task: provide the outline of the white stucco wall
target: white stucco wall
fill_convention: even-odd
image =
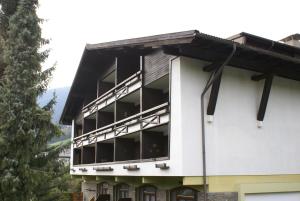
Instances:
[[[71,143],[71,147],[70,160],[70,169],[74,168],[73,167],[73,151],[74,145]],[[74,132],[75,128],[74,130],[75,122],[73,119],[72,121],[71,136],[71,141],[72,142],[73,142],[74,138]],[[71,175],[72,173],[72,171],[70,170]]]
[[[180,107],[181,115],[174,116],[174,118],[180,118],[180,123],[177,123],[176,120],[172,121],[172,124],[176,123],[181,128],[173,131],[172,132],[172,136],[177,135],[181,135],[181,139],[177,143],[181,143],[182,161],[183,169],[182,174],[186,176],[198,175],[202,174],[202,157],[201,134],[199,131],[201,130],[201,126],[200,99],[202,87],[205,83],[205,79],[203,79],[203,73],[201,69],[197,60],[188,60],[182,57],[178,59],[180,63],[180,75],[177,75],[181,78],[178,80],[180,87],[179,85],[178,90],[182,93],[177,96],[172,96],[172,108]],[[172,94],[175,89],[175,82],[172,82]],[[176,99],[180,99],[180,104],[175,104]],[[172,77],[175,73],[172,65]],[[176,130],[180,131],[180,133],[176,134]],[[173,141],[170,147],[174,146]],[[172,118],[174,114],[172,109]]]
[[[257,128],[256,116],[260,101],[263,85],[263,81],[255,82],[250,79],[253,72],[230,67],[226,67],[223,73],[216,110],[213,123],[206,122],[207,150],[207,169],[208,175],[254,175],[277,174],[300,174],[300,125],[299,121],[300,117],[300,82],[281,78],[275,77],[272,88],[266,113],[262,128]],[[183,161],[184,165],[183,169],[185,175],[202,175],[201,148],[200,95],[209,74],[202,71],[203,62],[188,58],[180,57],[181,76],[180,83],[182,94],[181,98],[182,114],[182,122],[181,127],[183,139]],[[209,91],[206,97],[206,105],[208,101]]]

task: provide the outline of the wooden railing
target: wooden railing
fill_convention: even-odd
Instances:
[[[124,125],[128,122],[132,122],[130,121],[136,120],[137,121],[133,123],[140,123],[140,128],[141,130],[146,127],[150,124],[155,124],[159,125],[160,123],[160,115],[161,115],[160,111],[163,111],[163,113],[168,113],[169,111],[169,103],[167,102],[165,103],[157,106],[142,112],[119,121],[100,128],[94,130],[83,135],[74,138],[74,139],[73,143],[79,146],[80,143],[85,140],[93,141],[93,139],[101,135],[104,135],[109,132],[115,132],[115,136],[116,136],[123,132],[124,130],[128,125]]]
[[[120,83],[116,86],[106,92],[97,98],[86,105],[82,108],[83,113],[84,113],[95,107],[102,102],[110,98],[111,97],[115,96],[117,100],[120,96],[120,94],[124,93],[123,91],[127,89],[128,85],[127,83],[129,83],[135,80],[137,82],[141,80],[141,71],[137,71],[139,72],[135,73]],[[132,82],[131,84],[133,84]]]

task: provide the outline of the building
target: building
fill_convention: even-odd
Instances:
[[[300,200],[300,126],[299,122],[300,106],[300,48],[289,44],[296,44],[297,37],[288,37],[279,42],[270,40],[246,33],[241,33],[225,40],[194,31],[189,31],[90,45],[86,45],[82,58],[61,117],[61,123],[73,125],[70,173],[75,177],[83,177],[82,190],[86,201],[94,200],[171,201],[207,201],[257,201]]]
[[[69,149],[65,149],[67,150],[63,150],[59,155],[58,159],[62,161],[67,165],[71,164],[70,163],[70,154],[71,150]]]

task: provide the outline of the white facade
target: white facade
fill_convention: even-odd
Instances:
[[[268,104],[264,122],[262,128],[257,127],[256,117],[263,87],[263,81],[256,82],[249,79],[256,73],[231,67],[225,67],[222,78],[214,119],[212,123],[206,122],[206,140],[207,167],[208,175],[261,175],[284,174],[300,174],[300,168],[299,148],[300,140],[300,126],[299,121],[300,107],[299,103],[300,97],[300,82],[277,77],[274,79]],[[181,102],[182,112],[182,136],[187,136],[183,142],[185,163],[193,164],[183,169],[188,173],[196,176],[202,174],[201,165],[201,154],[200,95],[205,83],[208,78],[208,74],[202,71],[203,62],[196,60],[182,57],[180,58],[182,91]],[[206,97],[206,103],[208,102],[209,92]]]

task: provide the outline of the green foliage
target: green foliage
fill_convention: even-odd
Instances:
[[[18,3],[21,0],[0,0],[1,9],[0,16],[0,34],[3,38],[7,38],[7,34],[6,30],[8,29],[9,22],[9,18],[16,12]]]
[[[47,41],[41,37],[40,20],[36,13],[38,0],[0,0],[2,11],[0,18],[1,22],[1,42],[3,61],[5,65],[5,69],[0,86],[0,190],[0,201],[42,201],[59,200],[63,191],[67,189],[65,173],[69,170],[61,161],[57,160],[59,153],[69,145],[69,142],[64,142],[49,146],[47,143],[54,137],[58,137],[62,134],[59,128],[51,122],[52,108],[56,100],[52,100],[43,108],[38,106],[36,101],[38,96],[45,92],[53,68],[42,72],[41,63],[48,57],[48,51],[42,52],[39,51],[41,47]]]
[[[0,12],[0,77],[2,76],[5,66],[4,62],[3,61],[3,51],[4,41],[7,37],[7,33],[9,21],[9,19],[16,11],[19,0],[0,0],[1,9]]]

